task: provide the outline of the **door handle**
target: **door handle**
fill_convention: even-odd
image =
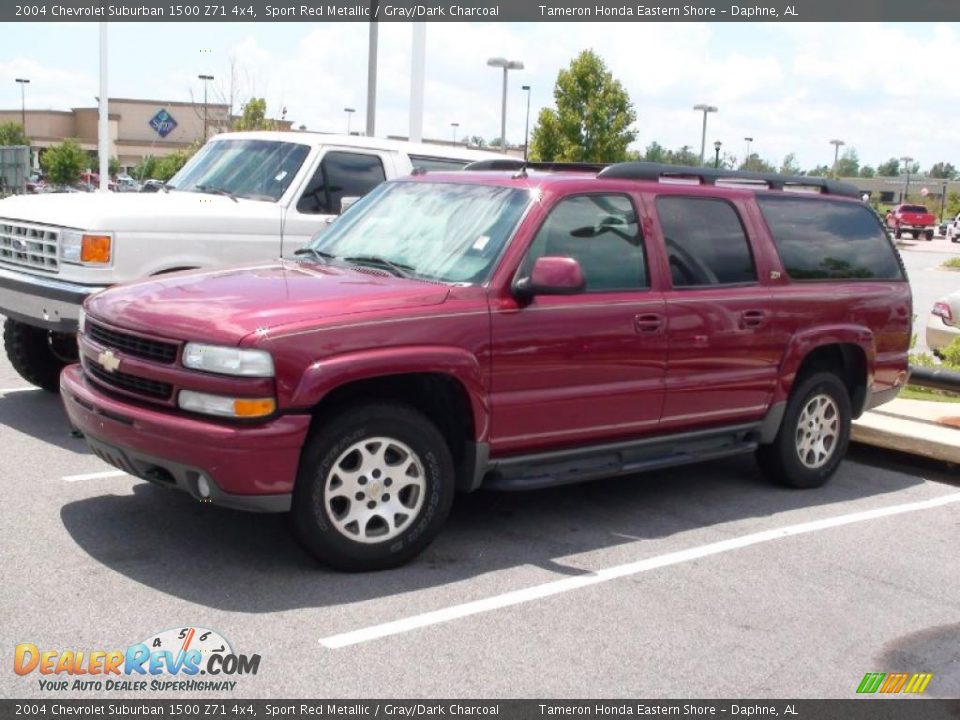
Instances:
[[[751,328],[758,328],[763,326],[766,322],[766,312],[761,310],[746,310],[740,313],[740,327],[744,329]]]
[[[639,333],[646,334],[655,334],[661,332],[663,328],[663,317],[658,314],[650,313],[652,314],[639,314],[635,316],[634,321],[635,330]]]

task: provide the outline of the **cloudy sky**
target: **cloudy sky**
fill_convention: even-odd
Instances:
[[[510,24],[428,23],[424,136],[450,138],[452,122],[459,122],[458,136],[479,135],[489,139],[499,135],[501,74],[484,63],[493,55],[524,61],[526,70],[510,73],[507,140],[523,140],[525,105],[522,83],[532,85],[531,118],[551,103],[556,73],[584,48],[596,50],[629,92],[637,112],[638,148],[654,140],[672,149],[687,144],[699,150],[701,117],[690,108],[703,101],[720,107],[710,118],[707,141],[722,140],[725,151],[743,157],[745,135],[755,138],[751,149],[776,162],[793,151],[804,168],[832,162],[831,138],[841,138],[857,150],[862,162],[874,165],[894,155],[911,155],[925,168],[942,159],[960,165],[960,95],[951,88],[953,59],[960,44],[960,26],[949,24],[879,24],[516,23]],[[226,95],[231,58],[235,60],[241,97],[265,96],[271,115],[286,105],[289,118],[312,129],[344,131],[344,106],[357,107],[353,128],[364,127],[367,29],[366,23],[270,23],[110,24],[110,96],[188,101],[203,98],[198,73],[214,74],[210,99]],[[98,23],[7,24],[0,54],[0,108],[20,108],[20,95],[14,77],[28,77],[27,108],[63,109],[93,105],[98,91]],[[377,129],[378,135],[407,134],[411,25],[381,24]]]

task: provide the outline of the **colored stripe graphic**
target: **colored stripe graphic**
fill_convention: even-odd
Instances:
[[[866,673],[856,691],[860,694],[872,694],[876,693],[891,694],[905,693],[916,694],[923,693],[933,677],[932,673]]]
[[[885,673],[866,673],[857,690],[857,693],[862,693],[871,694],[876,692],[885,677]]]
[[[903,692],[916,694],[923,693],[932,678],[932,673],[914,673]]]

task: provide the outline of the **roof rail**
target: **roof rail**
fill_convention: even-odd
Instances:
[[[768,189],[781,190],[792,188],[819,188],[821,193],[856,198],[861,198],[861,192],[855,185],[821,177],[780,175],[776,173],[731,170],[700,167],[671,165],[648,162],[635,161],[613,164],[600,171],[597,176],[603,178],[649,180],[660,182],[661,179],[696,180],[699,184],[710,185],[722,184],[755,187],[763,183]]]
[[[539,162],[527,161],[517,158],[503,158],[476,161],[468,164],[462,169],[470,171],[512,171],[535,170],[558,172],[569,171],[598,173],[609,166],[604,163],[567,162]]]

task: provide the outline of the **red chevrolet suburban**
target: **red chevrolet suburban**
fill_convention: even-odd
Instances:
[[[163,276],[102,292],[88,299],[79,327],[80,362],[63,370],[60,387],[68,416],[100,457],[137,477],[185,491],[198,500],[252,511],[291,512],[295,533],[320,561],[340,569],[361,570],[398,566],[422,551],[443,526],[456,491],[532,489],[753,452],[765,475],[801,489],[820,486],[834,474],[848,446],[851,418],[894,397],[906,378],[912,311],[906,273],[880,222],[853,187],[830,180],[636,163],[561,168],[505,160],[479,163],[462,173],[423,173],[383,184],[359,201],[292,260]]]

